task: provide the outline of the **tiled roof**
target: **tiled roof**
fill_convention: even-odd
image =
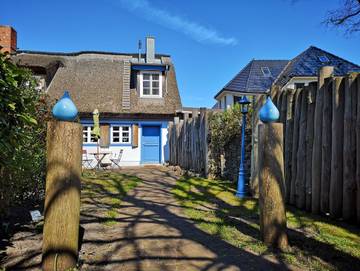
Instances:
[[[318,48],[314,46],[310,46],[309,48],[290,61],[286,67],[275,81],[274,84],[282,86],[286,84],[292,77],[316,77],[318,74],[318,70],[323,66],[334,66],[334,76],[342,76],[352,71],[360,71],[360,66],[350,62],[335,55]],[[324,56],[326,61],[321,62],[320,58]]]
[[[216,94],[215,98],[219,95],[224,91],[228,91],[244,93],[263,93],[267,91],[271,86],[271,85],[287,64],[290,61],[286,60],[252,60],[222,89]],[[263,72],[262,69],[267,67],[270,72],[270,76],[266,76]]]

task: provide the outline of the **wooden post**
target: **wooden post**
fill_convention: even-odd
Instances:
[[[260,229],[262,240],[268,245],[273,246],[282,250],[286,250],[288,243],[286,232],[286,220],[284,198],[284,172],[283,149],[283,124],[279,123],[272,123],[270,124],[263,124],[259,125],[259,152],[258,156],[259,162],[259,189]]]
[[[356,194],[357,201],[356,205],[357,215],[357,222],[359,226],[360,224],[360,93],[359,95],[360,89],[360,73],[357,73],[357,79],[356,77],[357,87],[357,94],[358,92],[357,99],[357,107],[356,128],[356,171],[357,191],[357,196]]]
[[[332,91],[333,91],[332,98],[332,137],[331,160],[331,178],[330,182],[329,205],[329,212],[332,217],[337,218],[341,217],[342,213],[342,200],[343,178],[343,147],[344,117],[344,79],[338,77],[334,79]]]
[[[313,145],[312,168],[312,209],[312,213],[318,214],[320,210],[321,177],[322,161],[322,127],[323,113],[324,85],[325,78],[327,78],[331,76],[333,72],[333,67],[329,66],[324,66],[319,71],[317,99],[316,99],[314,119],[314,138]]]
[[[307,211],[311,211],[311,207],[312,177],[312,155],[313,151],[314,131],[314,116],[316,96],[317,83],[309,83],[309,89],[307,99],[308,106],[307,109],[307,114],[306,137],[306,159],[305,166],[306,170],[305,174],[306,181],[305,179],[306,201],[306,207],[305,207]]]
[[[321,184],[320,207],[320,211],[325,214],[329,212],[329,196],[330,190],[331,168],[331,161],[328,160],[331,156],[332,128],[332,78],[327,78],[324,83],[323,89],[324,97],[323,103],[322,128],[322,157]]]
[[[294,121],[293,122],[294,116],[294,105],[293,107],[294,101],[294,90],[290,89],[286,91],[288,92],[287,99],[286,121],[285,136],[285,202],[289,203],[290,199],[291,181],[292,177],[291,172],[292,150],[293,135]]]
[[[301,101],[303,97],[302,92],[304,91],[301,89],[297,89],[295,95],[294,101],[295,107],[294,119],[293,128],[292,153],[291,162],[291,173],[290,196],[290,204],[291,204],[295,205],[296,201],[296,187],[295,185],[297,173],[297,153],[299,145],[299,127],[301,111]]]
[[[345,85],[345,95],[344,122],[344,142],[343,149],[344,147],[343,157],[344,161],[343,168],[343,218],[346,220],[350,220],[354,218],[356,213],[356,172],[356,141],[355,122],[356,116],[355,103],[356,99],[354,94],[356,94],[354,86],[354,79],[353,74],[349,74],[346,78]]]
[[[45,209],[44,211],[45,217],[43,237],[43,243],[42,266],[44,271],[60,270],[66,270],[76,266],[78,251],[79,223],[80,213],[80,187],[82,139],[82,126],[78,123],[59,121],[49,121],[47,131],[47,173],[46,180]]]
[[[300,113],[299,130],[299,134],[297,156],[297,166],[295,186],[296,198],[296,206],[301,209],[305,209],[306,194],[305,183],[306,175],[305,177],[306,169],[306,137],[307,115],[307,107],[308,87],[306,87],[302,90],[301,97]]]

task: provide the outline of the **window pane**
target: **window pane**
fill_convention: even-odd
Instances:
[[[129,141],[129,137],[123,137],[122,140],[123,143],[128,143]]]
[[[154,87],[158,88],[159,86],[159,82],[157,81],[153,81],[152,84],[153,89]]]
[[[120,127],[118,126],[113,126],[113,131],[119,131]]]
[[[157,88],[153,88],[152,91],[152,95],[159,95],[159,89]]]
[[[113,137],[113,142],[116,142],[114,143],[119,142],[120,142],[119,137]]]
[[[150,95],[150,88],[143,88],[143,95]]]
[[[152,80],[157,80],[158,82],[159,78],[159,74],[152,74]]]
[[[119,136],[119,132],[113,132],[113,137],[118,137]]]
[[[129,127],[128,126],[124,126],[123,128],[122,126],[122,130],[125,131],[129,131]]]
[[[123,132],[122,135],[124,137],[128,137],[129,136],[129,132]]]
[[[143,80],[150,80],[150,74],[145,74],[144,72],[143,76]]]
[[[150,87],[150,81],[144,81],[143,83],[143,87],[147,87],[146,88]]]

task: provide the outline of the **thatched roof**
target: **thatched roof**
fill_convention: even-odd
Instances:
[[[53,99],[57,99],[61,97],[65,89],[68,90],[79,111],[83,113],[91,112],[96,108],[103,113],[134,113],[157,114],[173,114],[177,109],[181,108],[181,102],[177,85],[174,67],[169,56],[165,55],[156,55],[157,58],[161,60],[161,63],[169,65],[169,69],[167,79],[167,91],[163,91],[163,99],[155,99],[141,98],[136,89],[130,89],[130,110],[122,109],[123,82],[123,70],[125,61],[129,61],[137,55],[129,54],[110,53],[98,52],[60,53],[49,53],[24,51],[20,51],[12,57],[15,62],[22,66],[28,67],[41,73],[43,71],[46,78],[48,95]]]

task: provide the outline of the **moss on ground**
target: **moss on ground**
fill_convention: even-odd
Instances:
[[[269,249],[260,239],[258,202],[254,199],[238,199],[235,195],[235,185],[227,181],[211,180],[200,178],[184,178],[179,180],[172,192],[185,209],[185,214],[195,222],[199,228],[208,233],[214,235],[237,247],[251,251],[260,255],[272,255],[282,262],[294,265],[307,270],[352,270],[360,266],[360,230],[354,226],[313,215],[289,207],[287,211],[287,217],[288,233],[292,252],[282,253]]]
[[[141,180],[136,177],[118,173],[119,172],[95,171],[86,171],[83,173],[82,184],[82,199],[83,203],[93,205],[98,207],[98,211],[102,212],[100,222],[108,226],[112,226],[117,223],[118,209],[121,203],[121,199],[131,190],[137,186]]]

